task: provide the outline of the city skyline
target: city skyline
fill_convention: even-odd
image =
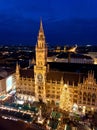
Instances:
[[[28,129],[33,130],[48,130],[53,129],[62,130],[66,130],[67,128],[83,130],[95,129],[96,130],[97,126],[97,120],[96,122],[97,116],[97,67],[94,61],[97,61],[97,57],[95,52],[92,52],[91,55],[85,55],[86,53],[75,53],[73,48],[66,51],[66,47],[62,50],[57,50],[49,51],[47,44],[45,40],[46,37],[44,33],[45,29],[43,27],[42,20],[40,20],[40,26],[38,30],[37,40],[34,52],[31,47],[15,46],[8,47],[4,46],[0,47],[1,52],[0,55],[0,74],[1,72],[0,81],[0,123],[0,129],[7,129],[11,130],[20,129],[24,130]],[[24,67],[21,65],[27,65]],[[94,57],[92,54],[95,54]],[[71,55],[74,54],[74,56]]]
[[[35,45],[37,40],[36,37],[38,33],[38,29],[40,20],[40,18],[42,18],[45,31],[46,38],[46,42],[51,45],[55,44],[60,45],[67,45],[67,44],[71,45],[78,44],[78,45],[83,44],[81,45],[88,44],[96,44],[97,42],[96,33],[97,35],[97,7],[96,9],[97,2],[96,0],[92,1],[93,0],[83,0],[79,1],[75,0],[76,1],[70,0],[64,0],[60,1],[50,0],[43,0],[42,2],[38,0],[29,1],[25,0],[23,2],[18,0],[13,0],[15,1],[9,0],[10,1],[5,0],[1,0],[0,3],[0,18],[1,16],[0,25],[0,45],[3,44],[9,44],[16,45],[14,44],[31,45]]]

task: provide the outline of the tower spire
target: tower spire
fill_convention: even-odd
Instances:
[[[42,23],[42,19],[40,19],[40,30],[38,31],[43,32],[44,32]]]
[[[43,30],[42,18],[40,21],[40,27],[38,36],[38,40],[45,41],[44,28]]]

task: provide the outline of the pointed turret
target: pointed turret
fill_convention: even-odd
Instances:
[[[20,71],[19,73],[20,68],[18,62],[16,64],[16,78],[19,79]]]
[[[44,32],[42,22],[42,20],[40,20],[40,28],[39,32],[43,32],[42,33]]]
[[[43,44],[41,45],[39,43],[38,41],[38,43],[38,46],[44,46],[45,42],[45,37],[43,28],[42,21],[41,19],[40,22],[40,27],[38,36],[38,40],[39,42],[40,40]]]
[[[33,58],[31,62],[31,64],[35,64],[35,59]]]
[[[16,66],[16,73],[20,72],[19,71],[19,65],[17,61]]]
[[[60,83],[63,84],[64,84],[63,76],[62,75]]]

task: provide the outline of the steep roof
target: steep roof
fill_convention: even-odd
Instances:
[[[83,82],[83,78],[87,77],[88,71],[92,71],[90,70],[94,71],[94,76],[96,79],[97,81],[97,65],[83,64],[79,64],[65,63],[52,62],[48,63],[50,67],[49,72],[48,71],[46,76],[48,77],[45,79],[55,81],[59,81],[63,78],[64,83],[68,83],[67,82],[72,85],[74,82],[74,85],[78,85],[76,84],[81,83]],[[20,76],[26,78],[30,78],[34,79],[34,69],[32,65],[32,68],[20,69]]]
[[[15,73],[14,69],[9,67],[0,67],[0,80],[5,78],[9,76],[14,73]]]
[[[49,65],[51,70],[61,71],[70,72],[84,73],[86,73],[91,70],[97,73],[97,65],[93,64],[81,64],[77,63],[79,64],[75,63],[77,64],[73,63],[66,63],[60,62],[62,63],[58,62],[50,62],[48,63]]]
[[[78,85],[78,83],[82,83],[83,79],[83,78],[85,75],[80,73],[70,72],[54,71],[50,70],[47,74],[47,80],[57,81],[61,81],[63,79],[64,84],[67,83],[71,84],[69,85],[75,84],[73,85]]]
[[[93,59],[89,56],[83,55],[84,54],[74,53],[70,53],[70,57],[73,58],[84,59],[88,59],[92,60]],[[68,58],[68,53],[66,52],[67,53],[63,53],[65,52],[61,53],[56,57],[59,58]]]
[[[29,68],[25,69],[20,69],[20,77],[29,78],[35,79],[34,78],[34,70],[32,68]]]

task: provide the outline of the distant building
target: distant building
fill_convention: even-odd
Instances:
[[[97,79],[96,70],[96,66],[79,64],[70,64],[53,62],[47,63],[47,57],[48,49],[45,40],[44,29],[43,31],[42,20],[40,23],[40,28],[37,41],[36,48],[36,61],[35,65],[30,68],[29,67],[24,69],[20,68],[20,67],[17,63],[16,70],[16,93],[17,97],[21,98],[21,99],[33,101],[35,100],[37,101],[42,100],[45,102],[53,102],[58,105],[61,109],[65,110],[70,111],[72,110],[75,103],[80,107],[84,113],[86,109],[88,110],[92,110],[97,109],[97,88],[96,77]],[[89,70],[94,70],[89,72],[88,73]]]
[[[77,46],[78,45],[76,45],[72,47],[68,47],[64,46],[64,48],[59,46],[57,46],[53,52],[50,52],[47,58],[47,61],[50,62],[59,62],[70,63],[74,63],[89,64],[96,64],[97,60],[97,56],[96,52],[94,53],[85,54],[81,54],[76,52]],[[96,55],[95,57],[93,56]]]
[[[76,45],[72,47],[60,46],[56,46],[56,48],[52,51],[55,52],[76,52],[77,46],[78,45]]]
[[[7,93],[12,90],[15,89],[16,85],[16,81],[15,76],[16,78],[15,73],[15,71],[14,71],[10,68],[3,67],[3,69],[1,66],[0,71],[0,94],[1,96],[4,92],[4,94]]]
[[[89,56],[94,60],[94,64],[97,64],[97,52],[89,52],[86,54],[85,55]]]
[[[92,58],[89,56],[84,55],[70,52],[65,52],[67,53],[60,53],[59,56],[58,54],[54,60],[56,62],[60,62],[71,63],[75,63],[88,64],[94,64],[94,62],[93,58]]]

